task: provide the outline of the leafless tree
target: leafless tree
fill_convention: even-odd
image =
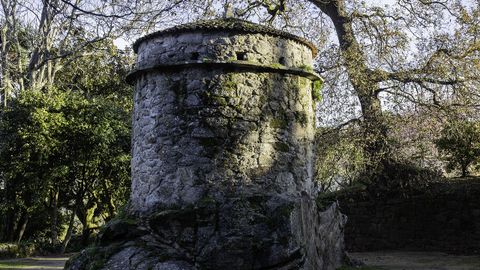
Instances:
[[[40,90],[55,83],[55,75],[64,65],[68,65],[75,59],[84,55],[85,51],[92,52],[91,48],[97,43],[106,39],[115,39],[120,37],[137,36],[148,31],[158,25],[171,19],[186,2],[181,0],[163,1],[141,0],[132,1],[122,0],[109,0],[105,1],[89,0],[0,0],[0,7],[0,90],[0,97],[3,102],[3,106],[7,106],[8,99],[25,90]]]

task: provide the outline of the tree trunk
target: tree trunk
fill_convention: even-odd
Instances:
[[[77,215],[80,220],[82,224],[82,234],[81,239],[82,245],[88,245],[88,243],[90,236],[91,226],[90,226],[92,222],[92,209],[90,208],[89,201],[85,204],[81,202],[77,204],[78,206],[76,210]]]
[[[15,239],[18,234],[18,228],[21,216],[19,215],[19,211],[17,207],[15,207],[13,211],[13,213],[11,222],[11,232],[7,237],[7,241],[12,242],[13,242],[17,239]]]
[[[467,177],[469,174],[468,169],[468,165],[463,165],[461,166],[462,174],[461,176],[463,177]]]
[[[65,253],[67,247],[71,239],[72,234],[74,225],[75,213],[77,211],[73,210],[70,216],[69,224],[68,228],[67,233],[63,242],[62,245],[61,254]]]
[[[56,245],[58,242],[58,225],[57,227],[58,219],[58,198],[59,194],[58,190],[55,189],[53,192],[52,199],[52,215],[51,234],[51,241],[53,245]]]
[[[20,243],[22,239],[26,229],[29,219],[29,218],[28,214],[24,214],[22,218],[21,217],[21,221],[18,233],[17,243]]]
[[[9,43],[7,37],[7,32],[9,31],[7,23],[3,23],[0,32],[1,47],[0,48],[1,49],[0,54],[0,90],[2,91],[3,99],[2,101],[5,108],[7,107],[7,102],[8,90],[6,81],[8,81],[8,76],[7,71],[8,73],[8,67],[7,46]],[[2,7],[5,12],[5,8],[2,4]]]
[[[375,170],[379,168],[383,162],[389,160],[390,150],[387,140],[388,140],[388,129],[380,104],[380,99],[376,96],[371,95],[369,96],[359,96],[362,107],[362,112],[364,116],[363,127],[363,139],[364,143],[363,147],[367,163],[366,166],[368,170]]]
[[[346,70],[353,87],[359,99],[363,116],[363,122],[364,150],[367,162],[367,169],[375,169],[387,159],[389,151],[387,144],[388,129],[382,113],[381,105],[377,91],[379,88],[378,79],[371,76],[374,72],[367,66],[367,59],[358,42],[355,36],[352,20],[345,5],[345,1],[341,0],[309,0],[330,18],[335,28],[343,58],[344,58]]]

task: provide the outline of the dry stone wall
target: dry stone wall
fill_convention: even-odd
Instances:
[[[407,196],[391,196],[372,199],[362,192],[353,192],[343,193],[339,198],[342,210],[348,217],[345,233],[346,246],[349,251],[400,250],[440,251],[466,254],[473,253],[480,253],[480,180],[476,179],[455,180],[436,182],[430,184],[427,189],[418,191]]]

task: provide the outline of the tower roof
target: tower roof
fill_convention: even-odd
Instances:
[[[305,39],[287,32],[283,31],[248,21],[235,18],[221,18],[223,19],[205,20],[179,25],[155,32],[149,34],[140,38],[133,43],[133,48],[136,53],[140,44],[147,40],[169,34],[199,31],[213,32],[226,31],[237,33],[258,33],[281,37],[299,42],[309,47],[312,51],[313,56],[316,56],[318,50],[313,44]]]

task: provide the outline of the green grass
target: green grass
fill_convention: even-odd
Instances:
[[[29,258],[25,259],[5,260],[0,261],[0,269],[41,269],[50,270],[59,269],[63,269],[63,265],[66,258]]]
[[[0,263],[0,269],[44,269],[48,270],[52,269],[62,269],[65,267],[59,266],[49,266],[35,265],[20,263],[14,262],[10,262],[8,263]]]

